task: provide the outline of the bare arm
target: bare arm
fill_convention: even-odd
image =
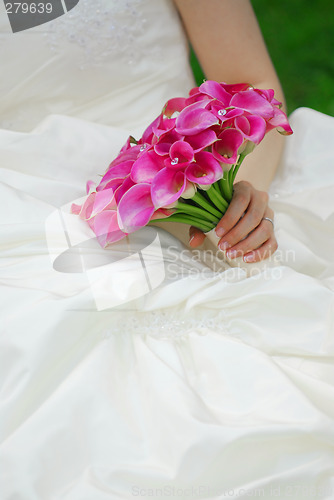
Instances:
[[[259,88],[274,88],[276,98],[283,102],[283,110],[285,110],[285,102],[282,89],[262,36],[258,23],[249,0],[174,0],[184,24],[185,29],[205,74],[206,78],[229,83],[247,82]],[[238,183],[235,188],[235,194],[229,208],[217,226],[223,233],[220,243],[229,251],[239,252],[250,259],[259,260],[268,256],[276,250],[277,244],[271,223],[263,219],[264,216],[273,219],[273,212],[268,206],[268,197],[266,193],[274,176],[283,150],[284,138],[274,130],[268,134],[252,154],[247,157],[237,176]],[[195,247],[203,242],[204,236],[198,229],[190,228],[191,246]],[[244,211],[246,215],[241,219]]]
[[[258,23],[249,0],[174,0],[182,18],[186,31],[207,79],[211,79],[228,83],[248,82],[259,88],[274,88],[276,98],[283,102],[283,110],[285,106],[283,91],[264,42]],[[279,162],[285,138],[274,130],[267,135],[263,141],[245,161],[237,176],[237,180],[246,180],[252,183],[255,188],[263,190],[268,189]]]

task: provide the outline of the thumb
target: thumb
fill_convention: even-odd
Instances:
[[[190,237],[189,241],[189,245],[194,248],[198,247],[199,246],[203,243],[206,237],[204,233],[199,229],[193,226],[191,226],[189,230],[189,237]]]

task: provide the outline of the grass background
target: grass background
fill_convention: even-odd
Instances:
[[[252,4],[257,17],[270,54],[284,90],[287,103],[288,113],[301,106],[309,107],[330,115],[334,116],[334,0],[281,0],[277,2],[266,0],[252,0]],[[192,51],[191,60],[197,83],[201,83],[204,76]]]

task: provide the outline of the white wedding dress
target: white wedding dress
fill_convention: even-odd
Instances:
[[[191,254],[181,241],[163,229],[145,228],[135,238],[106,251],[101,249],[83,222],[68,214],[69,204],[85,194],[85,181],[98,179],[130,134],[138,136],[170,97],[185,95],[194,84],[187,60],[187,43],[177,14],[171,0],[81,0],[72,11],[50,23],[12,35],[2,1],[0,7],[1,100],[0,104],[1,294],[1,387],[0,444],[1,500],[83,500],[130,499],[136,497],[209,499],[258,497],[262,498],[334,500],[334,489],[334,119],[304,107],[290,116],[294,135],[286,139],[286,151],[271,189],[271,205],[274,210],[281,265],[251,277],[224,264],[218,270],[207,259],[209,247]]]

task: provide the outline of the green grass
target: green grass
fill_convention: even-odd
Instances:
[[[302,106],[310,107],[327,114],[334,116],[334,0],[281,0],[277,2],[266,0],[253,0],[252,4],[255,11],[270,54],[284,89],[289,114],[295,109]],[[203,76],[193,53],[191,59],[196,79],[199,83],[203,80]]]

